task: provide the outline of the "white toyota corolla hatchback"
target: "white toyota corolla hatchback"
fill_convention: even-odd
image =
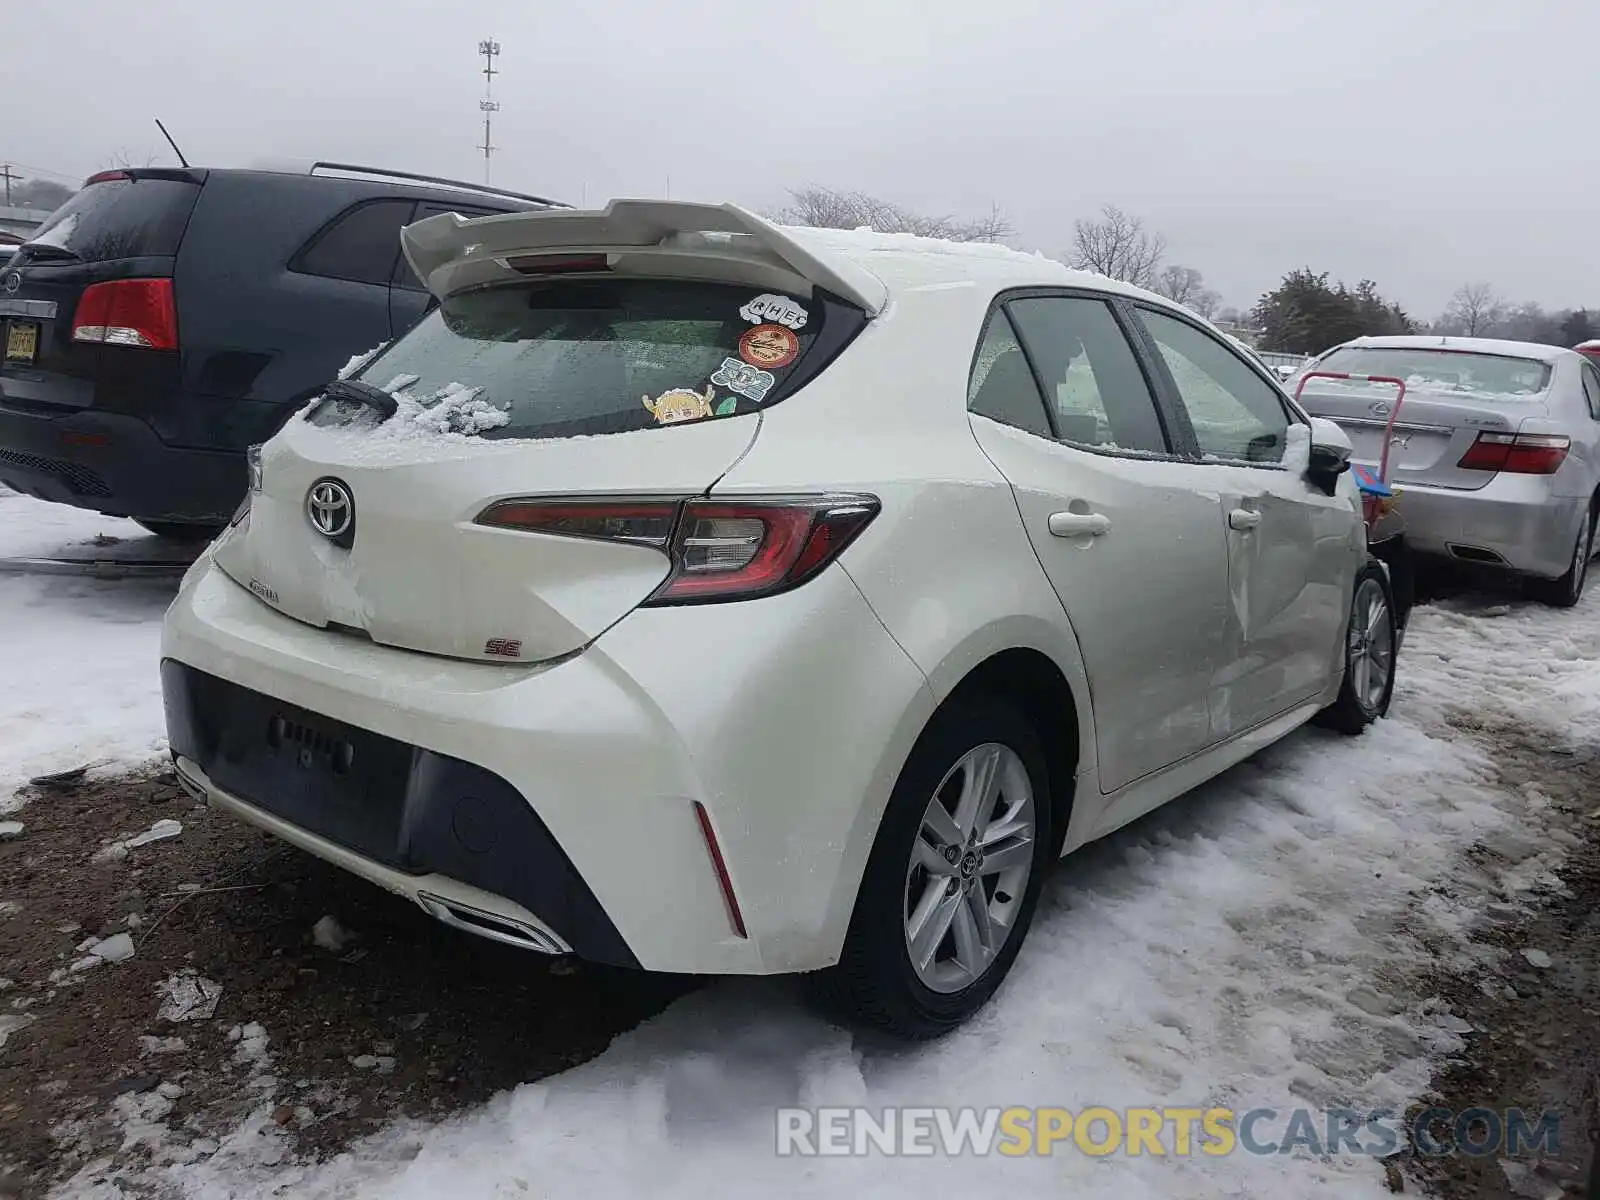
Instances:
[[[171,747],[185,785],[216,806],[416,902],[450,925],[540,951],[676,973],[815,972],[823,994],[866,1020],[907,1035],[937,1034],[980,1007],[1015,960],[1052,860],[1194,787],[1317,715],[1353,733],[1387,708],[1397,642],[1385,572],[1369,559],[1343,433],[1300,412],[1270,376],[1209,326],[1154,295],[1008,250],[857,233],[782,229],[738,208],[650,201],[580,212],[432,218],[405,230],[405,254],[440,302],[410,333],[358,365],[252,458],[252,492],[230,528],[190,571],[166,619],[162,669]]]

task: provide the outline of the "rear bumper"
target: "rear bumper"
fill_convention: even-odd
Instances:
[[[1501,474],[1479,490],[1465,491],[1401,483],[1398,510],[1405,522],[1405,537],[1416,552],[1549,578],[1560,577],[1569,567],[1581,517],[1587,510],[1587,499],[1551,495],[1551,477]]]
[[[535,914],[504,897],[435,873],[408,873],[356,853],[334,841],[315,834],[218,787],[194,761],[179,754],[174,758],[177,773],[185,788],[198,799],[375,884],[415,902],[438,919],[494,940],[545,953],[565,954],[574,948]],[[597,938],[616,937],[613,926],[586,930],[591,948]],[[626,965],[634,965],[624,949],[622,956],[603,956]]]
[[[161,440],[145,421],[124,414],[78,411],[47,415],[0,407],[0,481],[20,492],[42,499],[119,516],[183,522],[220,523],[227,520],[243,497],[248,482],[243,454],[176,448]]]
[[[361,755],[373,739],[400,744],[417,756],[404,775],[359,801],[404,806],[387,844],[308,807],[281,773],[251,766],[246,751],[272,717],[245,705],[215,733],[210,757],[169,711],[174,750],[212,801],[402,895],[465,898],[445,886],[471,888],[470,907],[547,932],[580,955],[676,973],[764,973],[810,970],[836,962],[879,819],[901,765],[935,703],[925,682],[841,570],[828,570],[797,591],[748,603],[637,610],[575,658],[534,667],[458,661],[391,649],[305,625],[277,613],[210,565],[209,552],[191,572],[167,616],[162,645],[169,709],[177,663],[246,690],[270,705],[338,723]],[[736,933],[695,806],[702,806],[718,841],[747,932]],[[595,920],[576,921],[583,895],[592,897]],[[538,881],[547,871],[564,881],[554,893]],[[607,952],[608,928],[622,953]]]

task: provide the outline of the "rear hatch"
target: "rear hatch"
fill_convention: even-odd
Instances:
[[[175,257],[205,177],[204,171],[137,169],[94,175],[5,265],[0,282],[0,404],[46,411],[106,407],[136,413],[175,386],[179,374],[175,301],[171,290]]]
[[[628,270],[625,252],[509,257],[445,300],[410,332],[291,423],[258,454],[248,507],[217,547],[217,564],[265,603],[298,620],[397,647],[461,658],[538,662],[577,652],[661,588],[676,569],[674,533],[691,498],[704,495],[752,444],[764,409],[792,395],[825,366],[867,319],[863,310],[785,270],[759,271],[764,255],[721,248],[716,258],[683,255],[674,273],[725,278],[667,278]],[[705,538],[694,550],[708,561],[739,551],[733,539]],[[511,240],[539,248],[539,216],[518,216],[528,227]],[[507,218],[462,223],[461,245],[474,250],[487,239],[470,228]]]
[[[1389,468],[1391,481],[1468,490],[1483,488],[1494,476],[1494,472],[1459,465],[1482,434],[1515,434],[1526,421],[1546,418],[1551,366],[1541,360],[1457,349],[1349,345],[1335,350],[1312,365],[1312,370],[1403,378],[1408,385],[1392,431]],[[1390,384],[1311,378],[1300,394],[1301,403],[1311,414],[1334,419],[1350,436],[1355,461],[1376,467],[1380,461],[1386,426],[1398,396],[1398,389]]]

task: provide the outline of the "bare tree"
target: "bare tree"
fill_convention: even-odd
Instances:
[[[1196,292],[1203,290],[1203,277],[1201,272],[1193,268],[1175,264],[1171,264],[1161,269],[1154,281],[1154,290],[1176,303],[1187,305]]]
[[[984,217],[974,219],[924,215],[861,191],[841,191],[815,185],[790,190],[791,204],[772,214],[774,220],[787,224],[823,228],[857,229],[866,228],[885,233],[901,232],[960,242],[999,242],[1014,232],[1011,224],[997,206]]]
[[[1214,318],[1221,304],[1221,295],[1215,291],[1207,288],[1201,288],[1187,303],[1187,307],[1201,317],[1210,320]]]
[[[1218,310],[1222,300],[1218,293],[1204,286],[1203,275],[1196,269],[1176,264],[1172,264],[1161,269],[1154,279],[1152,290],[1186,307],[1197,314],[1208,319]]]
[[[1068,257],[1073,266],[1094,271],[1144,288],[1153,286],[1165,249],[1165,239],[1160,234],[1147,231],[1141,218],[1130,216],[1114,205],[1105,205],[1098,220],[1077,220],[1074,224],[1074,246]]]
[[[1441,323],[1469,337],[1486,336],[1502,323],[1506,314],[1506,304],[1489,283],[1465,283],[1454,292]]]

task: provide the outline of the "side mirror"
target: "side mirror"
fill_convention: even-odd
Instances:
[[[1348,436],[1336,423],[1326,418],[1312,416],[1310,420],[1310,451],[1306,474],[1311,483],[1330,496],[1335,493],[1339,476],[1349,469],[1349,462],[1353,448]]]

